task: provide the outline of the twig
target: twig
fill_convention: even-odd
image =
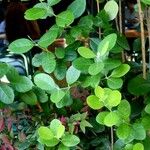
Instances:
[[[114,146],[113,147],[114,142],[114,138],[113,127],[111,127],[111,150],[115,149],[113,148]]]
[[[141,46],[142,44],[141,48],[142,52],[142,56],[143,70],[143,78],[146,79],[146,60],[145,45],[145,40],[144,29],[143,16],[143,12],[141,8],[141,5],[140,0],[137,0],[138,7],[139,13],[140,24],[141,32]]]
[[[96,0],[97,4],[97,11],[99,14],[100,11],[99,0]],[[99,27],[98,31],[99,29],[99,37],[101,40],[101,28]]]

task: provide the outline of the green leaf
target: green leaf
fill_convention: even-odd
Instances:
[[[85,127],[93,127],[90,123],[85,120],[82,120],[80,123],[80,127],[83,133],[85,133]]]
[[[9,104],[13,103],[14,99],[14,93],[12,89],[12,88],[5,84],[0,84],[0,101],[4,103],[5,104]]]
[[[0,78],[4,76],[5,74],[6,76],[7,71],[8,73],[9,67],[6,63],[0,62]]]
[[[62,0],[46,0],[48,1],[48,5],[51,6],[55,5],[61,1]]]
[[[21,100],[25,102],[27,104],[33,106],[31,105],[36,105],[38,101],[37,102],[37,97],[33,91],[30,91],[26,93],[23,93],[19,95]]]
[[[140,95],[144,95],[148,93],[149,91],[150,93],[150,81],[149,80],[145,80],[142,76],[143,75],[139,75],[129,81],[128,86],[128,90],[131,94],[139,96]]]
[[[150,1],[148,0],[141,0],[144,4],[149,5],[150,5]]]
[[[50,128],[57,139],[58,139],[62,137],[65,131],[65,128],[62,124],[58,119],[53,119],[55,120],[52,120],[50,124]]]
[[[126,118],[125,119],[129,117],[131,113],[131,108],[129,102],[126,100],[122,100],[118,106],[118,110],[119,114],[122,118]]]
[[[96,56],[93,51],[86,47],[79,47],[78,50],[78,52],[82,57],[87,58],[92,58],[96,57]]]
[[[42,127],[38,128],[38,134],[41,139],[45,140],[49,140],[53,138],[54,136],[52,131],[50,131],[52,130],[47,127],[41,126]]]
[[[146,104],[145,111],[146,113],[150,114],[150,104],[148,104],[147,106]]]
[[[64,11],[62,12],[56,16],[56,24],[60,27],[64,27],[69,26],[72,22],[73,24],[74,18],[74,16],[72,12],[68,10],[66,11]]]
[[[106,54],[108,52],[115,46],[117,39],[117,35],[114,33],[111,34],[107,36],[99,43],[98,47],[98,51],[97,55],[100,56],[98,55],[102,56]]]
[[[27,39],[23,38],[16,40],[12,42],[9,46],[9,50],[17,54],[20,54],[25,53],[32,49],[34,45],[35,44],[31,41]]]
[[[91,64],[88,70],[89,74],[92,75],[96,75],[102,71],[104,67],[104,63],[102,62],[98,62]]]
[[[115,90],[111,91],[110,91],[107,98],[104,102],[106,107],[109,108],[115,107],[115,106],[119,105],[119,104],[121,101],[121,93],[119,91]]]
[[[56,48],[55,50],[55,54],[57,58],[62,59],[65,57],[65,52],[64,48]]]
[[[98,123],[103,125],[104,123],[104,121],[105,117],[110,113],[106,111],[102,111],[104,112],[100,112],[96,117],[96,120]]]
[[[37,87],[33,87],[33,91],[36,95],[38,100],[42,103],[43,103],[47,102],[49,98],[48,97],[47,93],[43,90]]]
[[[99,98],[94,95],[91,95],[87,97],[87,103],[92,109],[97,110],[103,107],[104,106],[103,102],[100,101]]]
[[[84,12],[86,8],[86,0],[75,0],[68,6],[68,10],[72,11],[74,16],[76,17],[74,18],[77,18],[81,16]]]
[[[145,130],[149,130],[150,128],[150,116],[149,115],[145,115],[147,116],[142,117],[142,121],[141,122]]]
[[[111,20],[115,19],[118,13],[118,8],[119,10],[118,5],[114,0],[111,0],[109,1],[105,4],[104,9],[109,16],[110,21]]]
[[[137,143],[133,146],[133,150],[144,150],[144,147],[142,143]]]
[[[70,147],[72,147],[78,145],[80,141],[80,140],[77,136],[69,134],[67,134],[62,138],[62,142],[65,146]]]
[[[57,37],[59,32],[59,28],[55,25],[53,26],[39,39],[38,44],[40,46],[44,48],[46,48],[50,45],[55,41]]]
[[[110,58],[108,59],[107,59],[104,61],[105,69],[108,70],[108,71],[118,67],[121,65],[121,61],[116,59],[112,59]]]
[[[28,91],[32,89],[33,84],[31,80],[27,77],[23,76],[20,76],[16,77],[18,76],[11,77],[7,75],[8,80],[10,81],[12,86],[15,90],[19,92],[23,92],[23,93]]]
[[[56,66],[56,61],[53,53],[51,52],[43,52],[42,55],[42,64],[41,64],[43,68],[43,70],[47,73],[51,73],[55,70]]]
[[[146,132],[143,126],[141,125],[143,124],[136,123],[134,125],[133,123],[132,130],[132,134],[134,137],[134,139],[139,140],[144,140],[146,137]]]
[[[70,148],[62,144],[60,144],[58,148],[58,150],[70,150]]]
[[[63,90],[59,89],[55,89],[54,92],[53,90],[50,98],[53,103],[57,103],[65,96],[65,92]]]
[[[80,57],[78,58],[77,59],[73,61],[73,65],[74,67],[82,72],[87,73],[88,71],[89,66],[91,65],[93,61],[89,59],[85,59],[85,58]]]
[[[36,3],[38,4],[34,5],[34,8],[42,8],[46,10],[46,12],[44,16],[39,19],[46,19],[48,16],[51,17],[55,14],[54,13],[52,7],[48,6],[49,5],[45,2],[41,2],[43,3]]]
[[[102,99],[103,98],[105,93],[104,89],[99,86],[97,86],[94,91],[96,96],[100,99]]]
[[[115,112],[109,112],[104,119],[104,124],[109,127],[111,127],[115,125],[117,125],[120,120],[120,119],[117,113]]]
[[[59,80],[60,80],[64,79],[66,75],[67,67],[65,63],[63,62],[57,62],[55,71],[54,72],[55,77]]]
[[[35,74],[34,80],[35,84],[40,88],[44,90],[46,90],[50,91],[54,89],[55,87],[56,89],[56,86],[54,80],[48,75],[44,73],[40,73],[36,75]]]
[[[130,66],[127,64],[123,64],[121,65],[117,68],[113,70],[110,76],[113,77],[114,77],[118,78],[123,76],[130,70]]]
[[[70,66],[66,73],[66,79],[68,84],[72,84],[77,81],[80,76],[80,74],[81,72],[77,69],[72,66]]]
[[[123,84],[123,80],[120,78],[115,78],[111,77],[107,79],[107,84],[109,88],[113,89],[117,89],[121,88]]]
[[[47,12],[47,10],[43,8],[34,7],[29,9],[25,12],[25,19],[30,20],[35,20],[43,18],[46,14]]]
[[[59,140],[55,138],[52,138],[47,140],[39,138],[38,141],[43,144],[47,146],[48,147],[52,147],[56,146],[59,142]]]
[[[126,139],[131,133],[131,129],[129,125],[128,127],[128,125],[124,123],[125,124],[122,124],[117,128],[116,133],[119,139]]]

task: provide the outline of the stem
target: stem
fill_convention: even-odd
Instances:
[[[123,33],[122,20],[123,20],[122,17],[122,4],[121,0],[119,0],[119,25],[120,33],[122,34]],[[123,50],[122,53],[122,62],[125,62],[125,55]]]
[[[99,14],[100,11],[99,0],[96,0],[97,4],[97,11]],[[99,37],[101,40],[101,29],[100,26],[98,30],[99,30],[98,34],[99,32]]]
[[[142,52],[142,56],[143,70],[143,78],[146,79],[146,60],[145,45],[145,39],[144,30],[143,15],[144,15],[142,9],[141,10],[141,5],[140,0],[137,0],[138,7],[139,13],[140,24],[141,32],[141,46],[142,44],[141,48]]]
[[[111,127],[111,150],[115,149],[114,148],[113,146],[114,142],[114,138],[113,127]]]

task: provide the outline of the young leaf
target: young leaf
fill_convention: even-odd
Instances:
[[[91,64],[88,70],[88,73],[91,75],[96,75],[102,71],[104,67],[104,63],[102,62],[98,62]]]
[[[30,20],[35,20],[43,18],[46,14],[47,12],[47,10],[43,8],[34,7],[29,9],[25,12],[25,19]]]
[[[77,136],[69,134],[67,134],[62,138],[62,142],[65,146],[70,147],[72,147],[78,145],[80,141],[80,140]]]
[[[96,57],[96,56],[93,51],[86,47],[79,47],[78,50],[78,52],[82,57],[87,58],[92,58]]]
[[[77,69],[72,66],[70,66],[66,73],[66,79],[68,84],[72,84],[77,81],[80,76],[80,74],[81,72]]]
[[[49,140],[53,138],[54,136],[51,130],[47,127],[41,126],[42,127],[38,128],[38,134],[41,139],[45,140]]]
[[[50,45],[55,41],[57,37],[59,32],[59,28],[58,27],[54,25],[55,26],[53,26],[39,39],[38,44],[40,46],[44,48],[46,48]]]
[[[55,89],[54,92],[53,90],[50,98],[53,103],[57,103],[65,96],[65,92],[60,89]]]
[[[110,113],[106,111],[102,111],[104,112],[100,112],[96,117],[96,120],[98,123],[103,125],[104,123],[104,121],[105,117]]]
[[[14,93],[12,89],[12,88],[5,84],[0,84],[0,101],[4,103],[5,104],[9,104],[13,103],[14,99]]]
[[[117,128],[116,133],[119,139],[125,139],[131,134],[131,130],[130,126],[129,126],[126,124],[122,124]]]
[[[130,116],[131,112],[131,107],[128,101],[126,100],[122,100],[120,104],[118,106],[118,110],[119,114],[121,117],[126,119]]]
[[[111,107],[115,107],[115,106],[119,105],[119,104],[121,101],[121,93],[119,91],[115,90],[114,91],[110,91],[110,92],[107,98],[104,102],[106,107],[111,108]]]
[[[127,64],[123,64],[121,65],[117,68],[113,70],[110,76],[113,77],[114,77],[118,78],[123,76],[130,70],[130,66]]]
[[[70,25],[74,20],[74,16],[71,11],[67,10],[68,11],[64,11],[57,15],[56,18],[56,24],[60,27],[65,27]]]
[[[80,127],[83,133],[85,134],[85,127],[93,127],[90,123],[85,120],[82,120],[80,123]]]
[[[144,147],[142,143],[137,143],[133,146],[133,150],[144,150]]]
[[[68,10],[72,11],[75,18],[77,18],[81,16],[84,12],[86,7],[86,0],[75,0],[68,6]]]
[[[117,35],[114,33],[111,34],[107,36],[99,43],[98,48],[98,54],[97,54],[98,56],[100,52],[100,56],[102,56],[106,54],[108,52],[115,46],[117,39]]]
[[[119,124],[117,123],[121,120],[120,119],[117,113],[115,112],[109,112],[104,119],[104,123],[106,126],[111,127],[117,124]]]
[[[104,90],[104,89],[99,86],[97,86],[94,91],[96,96],[100,99],[103,99],[105,91]]]
[[[104,106],[103,102],[101,102],[99,98],[94,95],[91,95],[87,97],[87,103],[92,109],[97,110],[103,107]]]
[[[9,50],[17,54],[20,54],[25,53],[32,49],[34,45],[35,44],[31,41],[27,39],[23,38],[16,40],[12,42],[9,46]]]
[[[40,73],[36,75],[35,75],[34,79],[34,83],[40,88],[44,90],[46,90],[50,91],[54,89],[55,87],[56,89],[56,86],[54,80],[48,75],[44,73]]]
[[[115,78],[111,77],[107,79],[107,84],[109,88],[113,89],[117,89],[121,88],[123,84],[123,80],[120,78]]]
[[[53,133],[56,137],[58,139],[62,137],[65,131],[65,128],[62,124],[58,119],[55,119],[51,121],[50,128],[51,129]]]
[[[104,9],[107,13],[109,16],[110,21],[111,20],[115,19],[118,13],[118,4],[113,0],[108,1],[105,5],[104,8]]]

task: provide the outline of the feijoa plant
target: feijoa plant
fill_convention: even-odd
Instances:
[[[36,121],[35,142],[39,142],[34,145],[40,150],[49,149],[67,150],[72,149],[95,149],[138,150],[143,150],[148,147],[149,135],[147,134],[150,129],[149,121],[150,123],[149,84],[149,79],[143,79],[140,75],[130,81],[127,88],[128,76],[133,74],[132,69],[128,63],[122,62],[121,54],[124,49],[129,49],[127,41],[125,37],[113,27],[114,20],[117,16],[119,10],[117,1],[113,0],[105,2],[104,8],[95,16],[90,14],[82,16],[86,8],[86,0],[73,0],[66,10],[56,15],[52,7],[62,0],[48,0],[46,1],[40,0],[40,2],[25,12],[25,18],[29,20],[44,19],[48,17],[54,16],[56,23],[36,42],[26,38],[19,39],[13,42],[9,46],[9,50],[15,53],[20,54],[28,52],[34,47],[40,47],[41,53],[35,55],[32,59],[32,65],[37,68],[41,67],[43,71],[39,70],[33,75],[32,80],[28,77],[20,76],[14,68],[4,63],[0,63],[0,77],[7,76],[9,83],[0,82],[0,102],[6,104],[10,104],[16,101],[23,102],[30,108],[34,109],[39,107],[40,111],[36,115],[38,119]],[[132,100],[144,94],[145,104],[139,113],[134,116],[133,105]],[[58,38],[63,35],[66,40],[66,47],[56,47],[54,52],[50,51],[48,47]],[[80,96],[73,93],[73,89],[77,89],[76,92],[83,91],[85,97]],[[92,141],[86,143],[86,138],[90,139],[88,132],[92,133],[91,137]],[[103,33],[102,38],[98,38],[101,33],[97,33],[99,27]],[[75,19],[81,17],[76,25],[72,25]],[[103,130],[107,136],[107,143],[103,138]],[[149,5],[148,0],[142,0],[143,3]],[[101,143],[105,143],[102,148]],[[30,143],[27,148],[29,149]],[[97,36],[91,36],[93,34]]]

